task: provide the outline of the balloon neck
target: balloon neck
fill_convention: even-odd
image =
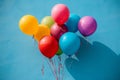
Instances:
[[[61,56],[59,55],[58,57],[61,62]]]
[[[34,35],[32,37],[34,40]]]
[[[48,58],[50,62],[51,60],[52,62],[52,58]]]

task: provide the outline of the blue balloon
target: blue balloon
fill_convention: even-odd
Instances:
[[[80,46],[80,39],[77,34],[71,32],[67,32],[65,33],[60,37],[59,44],[60,47],[63,52],[64,53],[69,56],[73,55],[74,54],[79,50]]]
[[[67,27],[69,32],[76,32],[78,29],[78,23],[80,19],[80,17],[79,16],[75,14],[71,14],[67,22],[66,23]]]

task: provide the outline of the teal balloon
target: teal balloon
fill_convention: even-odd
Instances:
[[[60,47],[63,52],[64,53],[69,56],[71,56],[77,52],[79,50],[80,46],[80,39],[78,35],[72,32],[68,32],[66,33],[65,33],[60,37],[59,44]]]
[[[77,32],[78,30],[78,23],[80,19],[80,17],[76,14],[70,14],[70,16],[67,22],[66,23],[67,27],[69,32]]]

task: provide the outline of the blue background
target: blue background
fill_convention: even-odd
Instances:
[[[86,39],[81,37],[81,46],[78,52],[74,57],[75,58],[68,58],[64,55],[62,55],[63,62],[65,67],[64,74],[65,72],[64,79],[65,80],[120,80],[119,75],[120,77],[120,23],[120,0],[0,0],[0,80],[55,80],[54,75],[53,75],[49,66],[45,60],[44,64],[45,68],[44,69],[45,74],[43,75],[42,76],[41,69],[44,60],[37,47],[37,45],[32,38],[32,37],[26,35],[22,33],[19,29],[18,23],[20,18],[24,15],[29,14],[36,16],[40,22],[43,17],[49,15],[50,15],[51,9],[55,4],[60,3],[66,4],[69,8],[71,13],[75,13],[79,15],[81,17],[88,15],[92,16],[97,20],[98,26],[97,31],[92,35]],[[81,36],[78,31],[77,34]],[[57,56],[53,57],[57,59]]]

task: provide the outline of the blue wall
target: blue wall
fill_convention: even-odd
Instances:
[[[80,17],[88,15],[92,16],[97,20],[98,26],[97,31],[92,36],[88,37],[88,40],[85,39],[81,37],[81,46],[75,58],[68,58],[64,55],[62,55],[62,59],[65,59],[63,63],[64,63],[65,68],[64,73],[65,73],[64,78],[64,80],[120,80],[120,79],[118,79],[120,75],[120,55],[119,57],[120,51],[120,0],[0,0],[0,80],[55,80],[54,76],[47,62],[43,58],[39,51],[37,47],[37,45],[31,37],[23,34],[19,29],[18,24],[19,20],[22,16],[26,14],[30,14],[36,16],[40,22],[43,17],[49,15],[50,15],[51,9],[54,5],[58,3],[62,3],[66,4],[69,8],[71,13],[77,13]],[[42,75],[41,70],[43,64],[43,60],[44,62],[44,75]],[[57,59],[57,56],[54,58]],[[80,35],[79,33],[76,34]]]

